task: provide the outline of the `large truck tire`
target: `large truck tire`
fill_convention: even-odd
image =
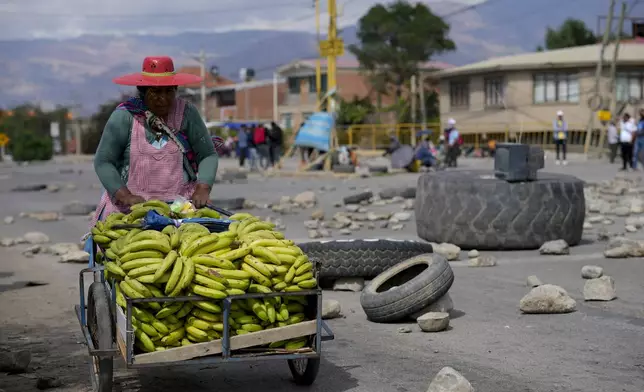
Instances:
[[[320,241],[298,244],[304,253],[315,263],[320,265],[320,278],[329,279],[352,277],[372,278],[389,268],[405,260],[418,255],[433,252],[432,244],[416,241],[390,240],[384,239],[375,239],[373,240],[344,240]]]
[[[536,181],[510,183],[496,178],[491,171],[466,171],[446,171],[425,174],[419,177],[415,205],[417,235],[426,241],[439,243],[446,242],[454,244],[464,249],[495,250],[508,250],[537,249],[545,242],[563,238],[571,247],[581,242],[585,212],[584,181],[572,176],[540,172]]]
[[[448,292],[454,281],[454,274],[448,262],[444,257],[434,254],[425,254],[410,258],[388,269],[373,279],[362,292],[360,300],[362,308],[370,321],[377,322],[394,322],[402,320],[428,307]]]

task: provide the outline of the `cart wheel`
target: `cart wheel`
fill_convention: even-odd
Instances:
[[[113,349],[114,341],[113,325],[108,291],[104,283],[95,282],[90,285],[88,294],[87,317],[88,328],[94,344],[97,349]],[[91,357],[90,370],[90,374],[94,391],[99,392],[112,392],[113,378],[113,357]]]
[[[316,378],[319,371],[320,361],[319,357],[312,359],[298,359],[288,360],[288,365],[294,379],[295,384],[303,386],[309,386],[313,384]]]

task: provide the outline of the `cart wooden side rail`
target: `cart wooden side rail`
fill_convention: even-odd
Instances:
[[[112,359],[120,355],[128,368],[187,365],[199,365],[232,362],[266,360],[287,360],[296,383],[302,385],[311,385],[317,376],[321,354],[321,341],[334,340],[334,334],[321,318],[322,294],[320,289],[302,291],[298,292],[259,294],[255,293],[231,296],[223,299],[223,335],[221,339],[148,353],[134,354],[134,330],[132,324],[132,306],[137,303],[158,302],[170,303],[174,302],[207,301],[212,299],[196,296],[172,297],[136,299],[126,297],[126,307],[125,311],[116,305],[115,291],[111,290],[103,278],[103,267],[98,265],[81,270],[79,274],[80,304],[74,307],[92,360],[91,375],[96,392],[110,391],[112,386]],[[305,296],[309,302],[307,315],[311,320],[296,324],[230,337],[229,318],[232,300],[276,297]],[[310,335],[309,346],[296,350],[256,348],[270,343]],[[93,274],[94,278],[101,276],[101,280],[93,282],[89,289],[87,302],[85,296],[85,274]]]

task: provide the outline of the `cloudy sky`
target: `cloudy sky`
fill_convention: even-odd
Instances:
[[[0,0],[0,40],[43,38],[68,38],[88,34],[173,34],[184,31],[217,31],[257,29],[274,29],[315,31],[313,0],[137,0]],[[337,0],[339,10],[342,14],[340,24],[352,24],[372,5],[382,1],[374,0]],[[484,2],[486,0],[449,0],[451,5],[441,4],[441,9],[456,9],[463,6]],[[429,5],[446,2],[439,0],[425,0]],[[326,1],[322,0],[322,7],[326,9]]]

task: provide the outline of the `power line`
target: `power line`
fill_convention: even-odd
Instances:
[[[170,13],[154,13],[134,14],[130,13],[108,14],[103,13],[83,14],[72,12],[67,12],[63,13],[57,12],[28,11],[14,10],[3,10],[2,12],[8,14],[13,14],[12,17],[71,17],[94,18],[102,18],[106,19],[117,18],[170,17],[176,18],[178,16],[196,16],[216,14],[223,14],[245,12],[257,10],[262,10],[287,7],[302,6],[302,2],[281,2],[255,6],[251,8],[247,6],[229,7],[222,8],[190,11],[185,11]]]

